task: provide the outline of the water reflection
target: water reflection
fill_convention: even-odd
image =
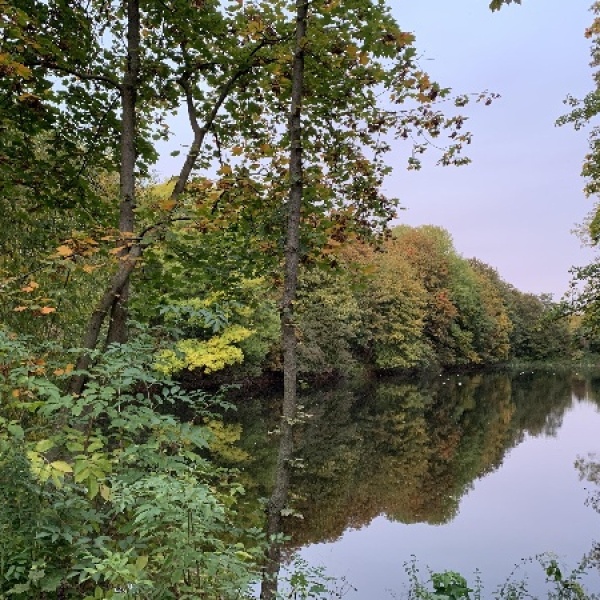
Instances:
[[[537,377],[531,374],[512,377],[506,374],[443,378],[428,386],[386,381],[359,391],[339,390],[314,395],[306,399],[307,409],[314,414],[299,442],[299,453],[307,467],[294,476],[295,489],[300,496],[297,509],[306,517],[303,522],[289,525],[296,546],[335,539],[350,527],[363,527],[379,515],[404,523],[444,524],[455,517],[461,499],[475,479],[497,468],[508,450],[521,441],[524,435],[554,435],[572,401],[570,381],[563,377]]]
[[[306,412],[312,415],[298,435],[296,456],[302,460],[304,468],[293,472],[294,509],[303,515],[303,519],[287,518],[285,526],[294,547],[337,539],[349,528],[361,528],[380,515],[399,523],[445,524],[456,516],[461,500],[476,479],[500,467],[507,452],[528,436],[555,436],[575,398],[584,398],[597,404],[600,381],[563,373],[522,373],[439,377],[428,383],[410,383],[389,379],[359,387],[346,387],[309,394],[303,398]],[[249,403],[239,411],[246,431],[243,442],[250,454],[258,458],[246,468],[247,485],[258,496],[268,497],[276,456],[275,442],[266,433],[274,425],[271,416],[276,411],[263,403]]]

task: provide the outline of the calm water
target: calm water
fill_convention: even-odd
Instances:
[[[337,389],[305,396],[305,410],[312,415],[297,440],[298,454],[305,466],[294,475],[294,506],[305,518],[290,520],[288,529],[294,549],[312,565],[323,565],[329,575],[346,579],[355,588],[344,595],[350,600],[377,600],[404,596],[407,582],[403,565],[414,555],[424,573],[428,565],[433,571],[456,570],[472,581],[475,570],[481,571],[488,598],[522,559],[546,552],[556,552],[561,565],[573,567],[600,539],[600,515],[585,503],[594,485],[582,479],[574,461],[600,450],[600,380],[586,379],[575,374],[529,373],[442,377],[425,386],[387,379],[366,387]],[[271,443],[264,437],[272,407],[248,406],[241,416],[246,423],[244,444],[260,457],[247,470],[257,494],[266,491],[274,459]],[[541,569],[525,565],[518,570],[519,578],[528,574],[531,590],[542,598],[543,578]],[[587,581],[592,590],[600,593],[600,580],[596,574]]]

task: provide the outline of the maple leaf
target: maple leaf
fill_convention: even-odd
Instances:
[[[69,257],[73,255],[73,251],[69,246],[65,245],[60,245],[56,250],[57,254],[62,257],[65,258]]]

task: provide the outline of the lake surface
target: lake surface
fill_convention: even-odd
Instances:
[[[303,400],[310,417],[297,438],[297,455],[305,465],[293,475],[294,506],[304,517],[288,519],[291,548],[312,565],[323,565],[328,575],[348,581],[344,596],[350,600],[379,600],[405,596],[408,582],[404,566],[414,555],[421,571],[459,570],[472,584],[475,570],[480,570],[486,598],[510,575],[520,561],[548,551],[555,553],[564,573],[574,566],[600,539],[600,515],[585,502],[597,486],[581,478],[575,460],[600,450],[600,379],[588,378],[573,373],[525,373],[445,376],[424,385],[387,378],[360,388],[346,387],[306,395]],[[275,459],[273,444],[266,435],[273,408],[250,403],[241,413],[246,433],[242,443],[260,456],[247,470],[257,491],[265,494]],[[531,592],[545,598],[543,569],[526,561],[512,579],[528,577]],[[600,580],[596,568],[586,580],[589,590],[600,592]]]

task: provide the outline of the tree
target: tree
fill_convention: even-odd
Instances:
[[[444,130],[458,130],[462,125],[462,119],[446,118],[432,108],[432,102],[449,94],[417,67],[412,35],[401,31],[383,3],[358,0],[348,3],[325,0],[309,6],[305,0],[296,0],[295,45],[287,83],[290,104],[286,142],[275,147],[290,147],[283,293],[281,307],[284,396],[280,431],[281,437],[275,486],[269,504],[267,533],[272,536],[280,530],[281,513],[286,503],[289,480],[289,463],[293,450],[292,426],[295,419],[297,402],[297,335],[294,317],[299,265],[302,257],[302,225],[325,222],[335,209],[347,211],[352,226],[363,237],[384,229],[395,213],[395,201],[382,195],[380,188],[389,169],[382,160],[390,145],[381,141],[386,133],[394,132],[407,138],[413,129],[439,137]],[[279,548],[276,543],[270,552],[268,567],[261,594],[263,598],[272,598],[276,590],[275,573],[278,567]],[[453,143],[440,160],[445,164],[462,164],[464,160],[460,152],[470,135],[454,131]],[[379,88],[384,88],[396,106],[412,100],[418,104],[415,110],[393,112],[378,101]],[[270,115],[276,134],[281,117],[280,102],[277,98]],[[275,153],[271,173],[281,173],[282,159]],[[281,193],[281,175],[272,186]],[[420,153],[427,148],[420,144]]]
[[[344,250],[345,268],[349,271],[356,300],[361,312],[361,323],[356,332],[354,346],[359,357],[380,370],[408,370],[424,366],[434,360],[424,335],[424,328],[428,298],[427,293],[415,270],[402,253],[397,239],[387,239],[378,249],[366,244],[355,243]]]
[[[193,169],[198,164],[207,165],[217,150],[204,145],[210,131],[217,137],[217,146],[228,134],[216,121],[236,86],[250,83],[249,73],[263,60],[266,50],[278,40],[276,31],[268,27],[251,27],[247,17],[256,18],[257,9],[253,5],[233,7],[228,13],[215,1],[196,6],[179,0],[168,7],[158,2],[139,2],[132,0],[124,4],[96,2],[67,6],[60,2],[40,3],[6,2],[9,35],[2,42],[10,57],[24,47],[21,67],[8,66],[29,90],[47,89],[50,93],[33,95],[36,103],[61,117],[59,132],[73,136],[72,144],[86,155],[99,154],[106,165],[120,172],[120,200],[116,263],[111,281],[104,291],[88,324],[82,345],[90,350],[96,347],[105,318],[111,314],[106,343],[125,340],[126,309],[130,275],[141,256],[149,235],[158,231],[168,223]],[[139,174],[144,174],[156,156],[151,140],[166,136],[163,119],[182,103],[187,109],[194,138],[171,195],[171,204],[159,220],[136,233],[135,209],[139,187]],[[278,5],[273,11],[265,11],[267,18],[277,18]],[[89,360],[83,354],[77,366],[85,367]],[[82,381],[75,379],[73,390],[80,389]],[[227,110],[233,111],[235,104],[229,103]]]

